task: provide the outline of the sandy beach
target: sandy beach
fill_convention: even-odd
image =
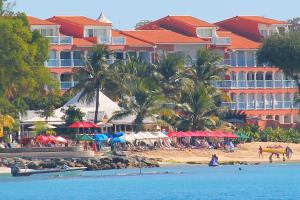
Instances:
[[[158,158],[162,160],[162,162],[171,163],[187,163],[191,162],[198,163],[208,163],[212,154],[217,154],[220,162],[230,162],[232,161],[237,162],[258,163],[269,162],[269,153],[263,153],[263,158],[258,158],[258,149],[261,145],[263,149],[268,146],[280,145],[284,147],[288,146],[292,148],[293,152],[292,158],[290,160],[286,160],[286,162],[300,162],[300,144],[286,143],[264,142],[253,142],[251,143],[239,144],[235,152],[226,152],[219,150],[202,150],[198,149],[166,150],[156,150],[144,152],[137,152],[133,154],[137,155],[152,158]],[[273,162],[282,162],[282,155],[280,159],[279,159],[273,157]]]
[[[0,167],[0,174],[6,174],[10,173],[11,169],[6,167]]]

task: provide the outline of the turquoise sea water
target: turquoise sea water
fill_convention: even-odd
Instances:
[[[30,176],[31,177],[20,177],[0,176],[0,200],[96,200],[105,199],[109,200],[126,199],[141,199],[149,200],[160,199],[169,200],[220,199],[245,199],[249,200],[254,199],[300,199],[300,164],[273,164],[271,165],[247,166],[223,166],[212,168],[197,165],[177,166],[171,166],[159,168],[143,169],[145,173],[156,172],[172,172],[176,173],[137,176],[131,175],[139,172],[139,169],[133,169],[85,172],[65,174],[59,177],[47,174]],[[242,168],[241,172],[238,167]]]

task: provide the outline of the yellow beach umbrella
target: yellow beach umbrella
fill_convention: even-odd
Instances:
[[[14,127],[15,122],[14,118],[9,115],[0,115],[0,138],[3,137],[4,137],[4,130],[3,132],[4,127],[11,128],[9,129],[13,128],[13,125]]]

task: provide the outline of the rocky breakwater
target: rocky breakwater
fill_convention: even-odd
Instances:
[[[111,169],[134,168],[145,167],[149,168],[154,167],[159,167],[158,160],[135,156],[131,157],[127,156],[108,156],[110,157],[92,158],[0,158],[0,167],[10,167],[16,164],[20,166],[25,166],[30,169],[45,169],[58,168],[66,165],[70,167],[87,167],[88,170],[106,170]]]

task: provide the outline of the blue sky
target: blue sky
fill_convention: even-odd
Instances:
[[[258,15],[277,19],[284,20],[300,16],[299,8],[300,6],[300,0],[216,0],[16,0],[16,5],[15,10],[25,12],[29,15],[44,19],[56,15],[83,15],[92,18],[97,18],[101,11],[112,21],[115,28],[124,29],[131,29],[135,24],[141,20],[146,19],[154,20],[170,14],[171,15],[191,15],[209,22],[214,22],[234,16],[239,15]]]

